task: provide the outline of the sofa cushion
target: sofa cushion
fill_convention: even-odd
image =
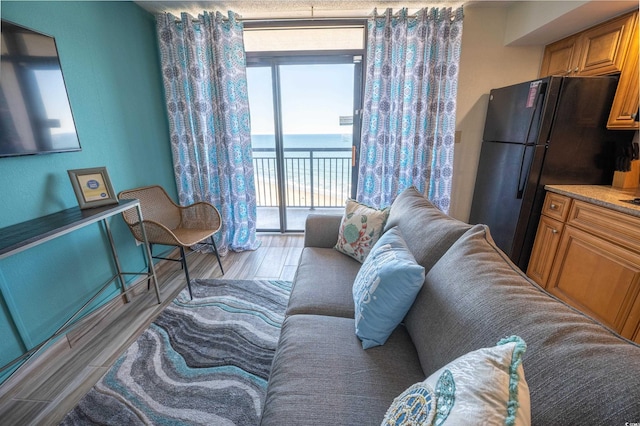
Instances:
[[[311,314],[340,316],[350,318],[354,318],[354,307],[352,289],[354,280],[362,264],[352,258],[340,253],[332,248],[325,248],[305,247],[302,252],[296,274],[286,313],[287,315],[300,314]]]
[[[410,187],[401,193],[392,204],[385,228],[385,231],[397,225],[417,262],[425,268],[427,272],[463,233],[468,230],[471,226],[448,216],[442,212],[429,201],[418,191],[414,187]]]
[[[398,327],[385,344],[365,351],[354,333],[354,320],[340,317],[305,315],[295,315],[285,318],[271,371],[261,425],[333,425],[380,425],[386,410],[396,396],[413,383],[425,379],[414,347],[404,327]]]
[[[304,247],[312,247],[333,248],[336,244],[342,218],[342,215],[332,214],[309,214],[305,221],[304,243]]]
[[[640,347],[625,340],[598,323],[549,295],[525,276],[495,245],[486,226],[477,224],[458,240],[426,276],[424,284],[404,322],[417,348],[423,370],[429,374],[463,354],[480,347],[485,347],[505,336],[517,334],[527,342],[527,350],[523,359],[530,391],[532,424],[540,425],[595,424],[622,424],[640,419],[640,385]]]
[[[352,257],[362,263],[365,259],[376,242],[382,234],[390,210],[386,208],[380,210],[367,206],[349,198],[346,203],[345,212],[340,225],[337,242],[335,246],[336,250],[342,253]]]
[[[411,306],[424,281],[424,268],[416,263],[396,226],[386,231],[376,243],[367,257],[356,277],[353,286],[353,298],[355,306],[355,333],[361,339],[364,349],[384,344],[390,334],[402,320]]]
[[[522,366],[522,355],[526,348],[525,342],[516,335],[502,340],[495,346],[476,350],[462,356],[442,367],[423,381],[413,385],[395,399],[385,416],[383,425],[395,426],[406,425],[459,425],[468,423],[470,419],[482,419],[483,425],[531,425],[529,397],[529,392],[524,376],[524,370]]]

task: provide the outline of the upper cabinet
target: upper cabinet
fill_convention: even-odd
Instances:
[[[546,46],[540,73],[541,77],[552,75],[579,76],[590,76],[616,74],[620,74],[620,80],[613,104],[607,127],[611,129],[639,129],[637,118],[639,102],[638,79],[638,12],[636,11],[621,16]]]
[[[636,31],[633,37],[628,56],[623,68],[607,125],[608,129],[638,129],[639,92],[639,81],[640,77],[639,60],[639,44],[638,40],[639,36],[636,25]]]
[[[578,47],[578,36],[574,35],[550,44],[546,46],[540,73],[540,77],[545,77],[551,75],[573,75],[577,70],[577,65],[580,54]]]
[[[581,33],[580,50],[580,57],[578,62],[576,75],[584,76],[613,74],[621,72],[627,55],[636,23],[637,13],[631,13],[604,23]]]

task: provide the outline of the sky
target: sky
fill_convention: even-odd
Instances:
[[[51,134],[75,133],[75,126],[70,109],[66,90],[62,75],[60,70],[35,70],[34,74],[45,110],[47,119],[55,120],[59,123],[59,127],[52,124],[54,123],[49,123],[49,127]]]
[[[338,134],[351,133],[351,126],[339,126],[339,116],[353,116],[353,88],[354,64],[314,64],[312,65],[280,65],[280,73],[283,125],[284,134]],[[247,67],[247,73],[249,97],[250,101],[252,134],[274,134],[273,103],[271,77],[271,69],[267,67]]]

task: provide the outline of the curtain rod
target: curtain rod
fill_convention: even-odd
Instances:
[[[363,17],[317,18],[302,17],[298,18],[279,18],[275,19],[263,18],[255,18],[245,19],[237,18],[236,20],[243,23],[246,29],[264,28],[271,27],[283,27],[306,26],[311,26],[315,24],[326,26],[333,25],[342,27],[355,26],[365,26],[368,18]],[[201,23],[202,21],[194,17],[191,22],[196,23]],[[182,19],[176,19],[175,23],[181,23]],[[223,21],[228,22],[229,20],[226,16]]]
[[[327,23],[338,22],[346,24],[360,24],[369,19],[373,18],[373,16],[361,16],[357,17],[334,17],[312,18],[308,17],[290,18],[276,18],[272,19],[268,18],[237,18],[236,21],[248,24],[265,24],[265,26],[276,26],[279,24],[290,24],[303,22],[310,23]],[[195,23],[202,23],[199,19],[193,17],[192,22]],[[406,16],[410,18],[414,18],[418,16],[414,14]],[[175,23],[181,23],[182,19],[176,19]],[[223,21],[227,21],[230,19],[224,16]],[[455,20],[455,16],[451,16],[451,20]],[[378,15],[380,18],[382,15]]]

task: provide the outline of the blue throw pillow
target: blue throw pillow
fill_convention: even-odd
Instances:
[[[360,338],[364,349],[384,344],[397,325],[402,321],[415,299],[424,282],[425,276],[425,269],[416,262],[397,227],[393,227],[385,232],[375,244],[363,264],[356,277],[353,287],[353,293],[355,308],[355,317],[356,335]]]

